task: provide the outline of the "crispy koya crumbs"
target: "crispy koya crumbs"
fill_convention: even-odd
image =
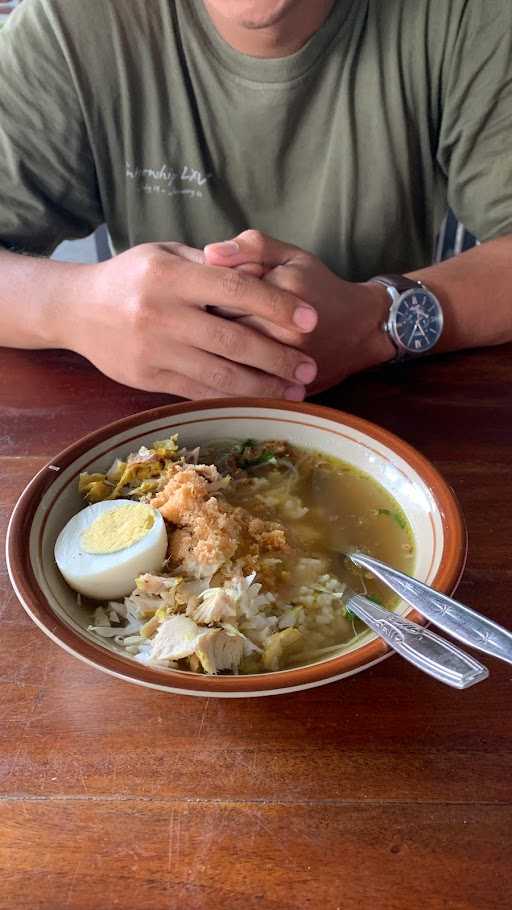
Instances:
[[[151,505],[159,510],[165,519],[175,525],[177,529],[170,533],[169,556],[171,565],[181,566],[186,573],[193,575],[206,575],[215,571],[225,562],[236,556],[250,555],[255,556],[264,551],[285,549],[287,545],[285,528],[280,524],[255,517],[241,507],[235,507],[211,494],[220,490],[221,478],[215,465],[181,465],[177,464],[168,469],[166,486],[151,500]]]

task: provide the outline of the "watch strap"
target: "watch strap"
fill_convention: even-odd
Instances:
[[[378,283],[387,287],[396,289],[400,294],[417,288],[425,288],[421,281],[411,279],[399,274],[387,274],[385,275],[377,275],[370,280],[375,283]]]

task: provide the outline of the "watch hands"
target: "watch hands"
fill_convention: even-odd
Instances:
[[[418,320],[415,326],[414,332],[416,332],[416,328],[422,334],[424,338],[428,341],[427,335],[426,334],[422,326]]]

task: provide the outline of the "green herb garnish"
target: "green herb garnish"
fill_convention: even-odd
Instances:
[[[378,508],[378,514],[387,516],[393,519],[402,530],[405,530],[407,526],[406,522],[402,515],[398,512],[391,511],[390,509],[384,508]]]
[[[258,443],[254,440],[248,438],[241,446],[240,452],[238,456],[238,464],[241,469],[246,469],[275,461],[275,454],[270,451],[264,451],[259,455],[256,458],[244,457],[246,450],[250,450],[257,447]]]

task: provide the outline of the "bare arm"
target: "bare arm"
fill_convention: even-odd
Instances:
[[[0,249],[0,346],[35,349],[65,346],[65,334],[73,304],[87,281],[91,266],[72,263],[63,263],[35,257],[19,255]]]
[[[512,236],[508,235],[486,243],[450,260],[415,272],[410,276],[425,283],[438,297],[442,304],[445,318],[445,326],[442,338],[435,351],[447,351],[470,347],[493,345],[512,341]]]

